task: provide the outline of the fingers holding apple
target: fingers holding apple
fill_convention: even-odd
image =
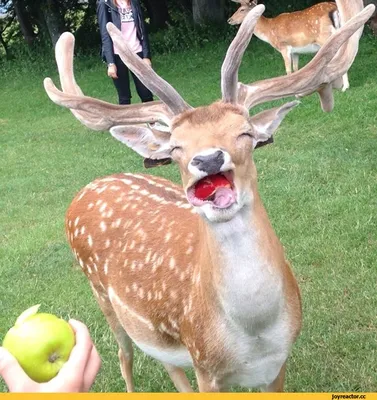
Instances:
[[[84,392],[89,391],[101,366],[101,360],[93,343],[86,325],[81,322],[74,320],[67,322],[51,314],[38,314],[39,304],[23,312],[17,320],[14,327],[9,330],[4,339],[4,348],[0,347],[0,375],[4,380],[11,392]]]
[[[0,378],[1,376],[8,387],[10,392],[20,392],[24,391],[33,392],[38,384],[30,379],[28,375],[26,374],[12,354],[9,351],[2,347],[0,347]]]
[[[49,381],[56,376],[65,363],[68,361],[70,354],[75,344],[75,333],[70,324],[54,315],[45,313],[38,313],[39,305],[30,308],[20,315],[15,324],[7,333],[3,342],[3,347],[9,351],[17,360],[20,365],[27,375],[34,381],[40,383]]]
[[[57,378],[66,382],[70,382],[72,386],[78,386],[75,391],[89,391],[101,366],[101,360],[97,351],[92,341],[87,326],[81,322],[76,320],[70,320],[69,322],[75,332],[76,340],[76,344],[71,353],[68,362],[64,364]]]

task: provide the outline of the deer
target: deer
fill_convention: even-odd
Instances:
[[[268,18],[261,16],[255,28],[254,33],[256,37],[263,41],[268,43],[282,55],[285,65],[286,73],[289,74],[299,69],[299,54],[309,54],[316,53],[324,44],[340,25],[339,14],[335,2],[321,2],[306,9],[294,12],[281,14],[273,18]],[[230,25],[240,25],[246,16],[257,4],[258,0],[231,0],[240,4],[236,12],[227,20]],[[343,86],[342,91],[346,91],[349,87],[348,74],[343,75]]]
[[[268,391],[283,391],[288,357],[301,328],[302,313],[299,287],[258,192],[257,171],[252,155],[257,144],[268,141],[288,113],[298,105],[297,100],[250,115],[249,111],[256,105],[296,95],[319,94],[322,109],[327,112],[333,110],[333,88],[340,88],[342,75],[348,71],[356,56],[363,27],[373,11],[374,5],[363,8],[360,0],[338,0],[338,6],[344,23],[305,67],[291,74],[246,84],[238,83],[238,72],[244,52],[265,6],[257,5],[246,17],[227,52],[221,68],[221,100],[195,108],[188,104],[175,89],[129,49],[115,26],[109,23],[107,28],[125,63],[160,100],[142,104],[116,105],[84,95],[73,75],[74,36],[67,32],[60,37],[55,52],[62,90],[58,89],[50,78],[44,79],[44,87],[50,99],[58,105],[68,108],[81,123],[94,130],[110,130],[111,135],[141,156],[156,160],[170,159],[178,165],[182,182],[181,186],[161,177],[138,173],[118,173],[97,179],[85,186],[74,198],[67,211],[65,229],[72,252],[87,277],[95,298],[107,321],[119,346],[120,369],[129,393],[135,390],[132,374],[134,345],[163,364],[178,391],[188,392],[193,390],[183,368],[194,367],[199,392],[225,391],[236,385]],[[199,196],[198,192],[206,181],[210,192],[205,196]]]

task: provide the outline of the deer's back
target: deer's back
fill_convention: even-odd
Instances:
[[[323,35],[323,40],[329,36],[334,28],[330,14],[336,10],[337,8],[335,3],[326,2],[317,4],[305,10],[289,13],[281,14],[273,19],[273,28],[276,38],[287,38],[287,42],[286,45],[290,45],[293,47],[299,47],[317,42],[318,38],[322,39]]]

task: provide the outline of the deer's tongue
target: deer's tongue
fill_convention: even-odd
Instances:
[[[230,188],[226,187],[221,187],[216,190],[216,191],[214,195],[213,203],[216,207],[221,208],[226,208],[233,204],[236,200],[234,191]]]

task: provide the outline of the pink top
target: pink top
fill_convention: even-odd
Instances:
[[[140,42],[137,36],[136,26],[134,21],[134,17],[132,12],[132,8],[124,1],[118,1],[119,6],[118,9],[120,14],[121,22],[121,31],[123,38],[133,52],[137,53],[142,51],[142,47]],[[118,49],[114,43],[114,54],[119,54]]]

